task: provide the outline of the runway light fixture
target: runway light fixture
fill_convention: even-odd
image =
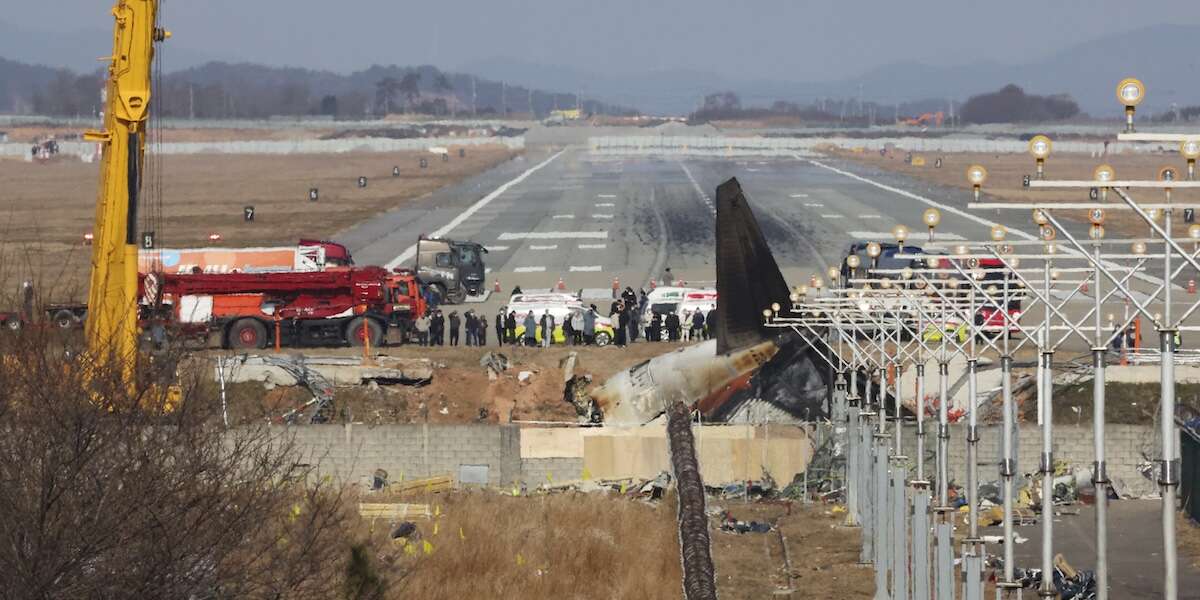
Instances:
[[[1039,228],[1039,236],[1042,240],[1047,241],[1054,240],[1056,237],[1056,231],[1054,227],[1047,225]]]
[[[840,276],[839,270],[835,267],[828,267],[827,274],[832,283],[838,280]]]
[[[1002,242],[1006,237],[1007,233],[1007,229],[1003,225],[999,224],[994,224],[991,229],[990,232],[991,239],[996,242]]]
[[[824,286],[824,282],[822,278],[814,276],[814,277],[811,283],[812,287],[819,292]]]
[[[86,244],[90,244],[93,242],[94,238],[94,234],[92,232],[88,232],[83,235],[83,239]]]
[[[861,260],[857,254],[850,254],[845,261],[847,266],[851,269],[857,269],[861,264]]]
[[[1033,222],[1040,226],[1044,226],[1049,223],[1049,219],[1045,212],[1041,209],[1033,209],[1032,214]]]
[[[222,238],[221,234],[213,232],[207,238],[211,241],[220,241]]]
[[[969,248],[965,245],[961,244],[954,247],[954,254],[958,256],[966,256],[969,252]]]
[[[798,293],[793,293],[789,295],[789,300],[793,303],[797,303],[800,301],[800,297]]]
[[[809,290],[808,286],[804,285],[800,285],[802,286],[799,286],[799,293],[802,297],[806,297],[808,294]]]
[[[1157,176],[1159,181],[1168,182],[1176,181],[1178,178],[1178,173],[1176,167],[1172,166],[1165,166],[1158,170]]]
[[[896,225],[892,230],[892,235],[902,247],[907,238],[909,233],[909,229],[905,226],[901,224],[902,225]]]
[[[1092,225],[1103,225],[1105,218],[1104,210],[1100,208],[1094,208],[1090,210],[1088,215],[1089,221]]]
[[[781,307],[779,303],[773,303],[772,302],[771,307],[772,312],[778,313],[781,309]]]
[[[1200,241],[1200,224],[1193,224],[1188,227],[1188,235],[1192,240]]]
[[[910,280],[914,277],[914,273],[911,267],[906,267],[901,270],[901,277],[906,280]]]
[[[1045,243],[1044,249],[1046,254],[1052,255],[1057,253],[1057,244],[1053,242]]]
[[[1138,255],[1142,255],[1146,253],[1147,249],[1146,243],[1141,241],[1136,241],[1131,246],[1131,250],[1133,254]]]
[[[981,281],[985,278],[986,274],[984,270],[976,268],[971,271],[972,278],[977,281]]]
[[[1161,220],[1162,215],[1162,211],[1157,208],[1150,208],[1145,211],[1149,220],[1153,222],[1157,222]]]
[[[1115,178],[1115,171],[1109,164],[1103,164],[1096,167],[1093,172],[1093,179],[1098,182],[1107,183],[1113,181]]]
[[[941,216],[940,211],[935,208],[927,208],[922,214],[922,221],[928,229],[930,243],[934,240],[934,229],[940,224]]]
[[[1098,241],[1104,238],[1105,232],[1105,228],[1101,225],[1093,225],[1089,231],[1089,236],[1092,240],[1096,240]]]
[[[1194,180],[1195,176],[1195,167],[1197,159],[1200,158],[1200,140],[1196,139],[1182,141],[1180,148],[1180,152],[1187,161],[1188,169],[1187,176],[1189,180]]]
[[[1036,135],[1029,141],[1029,152],[1035,158],[1037,167],[1036,178],[1040,180],[1044,178],[1044,168],[1045,160],[1049,155],[1052,149],[1052,143],[1049,137],[1042,135]]]
[[[873,259],[877,259],[880,255],[882,250],[880,244],[876,242],[869,242],[866,249],[869,257]]]
[[[1134,131],[1133,123],[1136,106],[1144,100],[1145,94],[1145,88],[1143,83],[1139,80],[1135,78],[1127,78],[1120,81],[1117,86],[1116,91],[1117,97],[1120,103],[1125,107],[1126,121],[1126,132],[1130,133]]]
[[[771,309],[767,308],[762,311],[762,314],[764,318],[769,320],[771,318],[772,314],[772,313]]]

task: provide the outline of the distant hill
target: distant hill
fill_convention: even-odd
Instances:
[[[211,62],[166,74],[157,89],[156,102],[160,115],[170,117],[225,118],[261,118],[284,115],[323,115],[348,118],[406,112],[437,115],[527,113],[530,109],[541,118],[555,108],[575,108],[577,99],[571,92],[552,92],[516,86],[463,73],[445,73],[434,67],[374,66],[345,75],[332,72],[244,63]],[[97,114],[103,81],[99,70],[81,75],[68,69],[39,66],[0,59],[0,113],[82,116]],[[584,98],[583,111],[608,114],[629,114],[632,109]]]
[[[1037,94],[1069,94],[1090,115],[1104,117],[1121,115],[1115,99],[1115,83],[1130,75],[1141,77],[1149,89],[1145,108],[1160,112],[1174,103],[1181,105],[1200,104],[1200,55],[1192,45],[1200,36],[1200,25],[1157,25],[1108,36],[1054,51],[1042,59],[1017,65],[986,61],[943,67],[907,61],[889,63],[849,78],[834,81],[744,80],[702,72],[675,70],[632,75],[590,73],[586,69],[499,59],[467,63],[464,68],[527,85],[559,89],[583,89],[586,96],[619,101],[649,113],[686,114],[696,109],[704,94],[725,90],[736,91],[745,104],[766,106],[777,99],[803,103],[825,98],[858,98],[861,89],[863,99],[887,104],[929,98],[963,100],[972,95],[996,90],[1011,82]]]

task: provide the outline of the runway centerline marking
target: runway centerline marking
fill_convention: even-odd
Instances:
[[[514,269],[514,273],[523,273],[546,272],[546,266],[528,266],[526,267],[518,267]]]
[[[715,207],[707,193],[706,194],[685,164],[682,161],[678,163],[693,186],[696,192],[714,215],[716,214]]]
[[[598,197],[600,198],[611,199],[615,199],[617,196],[614,194],[598,194],[597,198]]]
[[[616,205],[613,203],[596,203],[594,206],[597,208],[606,208],[613,207]]]
[[[540,170],[567,151],[564,149],[552,155],[542,162],[525,171],[515,178],[503,184],[473,204],[444,226],[432,232],[429,237],[444,237],[481,209],[485,207],[498,197],[536,172]],[[413,258],[416,253],[416,246],[414,243],[398,256],[383,266],[390,270]]]
[[[555,215],[551,218],[556,219],[574,219],[576,215],[568,214],[557,214],[559,215]]]
[[[808,194],[804,193],[795,193],[790,195],[790,198],[797,199],[804,198],[808,198]]]
[[[543,250],[554,250],[558,248],[558,244],[553,245],[533,245],[529,246],[529,250],[545,251]]]
[[[595,265],[593,266],[570,266],[569,271],[572,272],[598,272],[602,270],[602,265]]]
[[[875,215],[863,215],[859,218],[864,219],[882,219],[882,215],[873,214]]]
[[[529,240],[549,240],[572,239],[608,239],[608,231],[574,231],[572,232],[529,232],[519,233],[507,232],[501,233],[498,237],[498,241]]]
[[[810,208],[823,208],[825,204],[821,203],[804,203],[804,206]]]
[[[837,214],[821,214],[820,216],[827,219],[839,219],[844,218],[843,215]]]
[[[605,249],[607,246],[607,244],[579,244],[577,249]]]
[[[594,214],[593,213],[592,218],[599,219],[612,219],[614,215],[612,214]]]

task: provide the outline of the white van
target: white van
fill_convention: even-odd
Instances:
[[[647,305],[641,316],[641,321],[643,328],[648,327],[655,312],[663,316],[672,313],[679,314],[682,328],[690,328],[690,322],[682,322],[684,311],[704,310],[707,318],[707,312],[716,307],[717,295],[716,290],[678,287],[660,287],[647,294]],[[665,320],[664,318],[663,333],[664,340],[666,337]]]

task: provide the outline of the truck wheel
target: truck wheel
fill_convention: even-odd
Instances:
[[[74,327],[76,323],[75,315],[70,311],[65,309],[57,311],[53,317],[53,321],[56,326],[61,329],[70,329]]]
[[[612,339],[610,334],[606,332],[597,332],[594,336],[594,341],[596,346],[601,347],[607,346],[611,343]]]
[[[264,349],[267,344],[267,329],[259,320],[246,318],[236,321],[229,329],[227,338],[229,348],[234,349]]]
[[[363,317],[358,317],[351,320],[346,329],[346,337],[351,347],[362,347],[364,343],[363,329],[365,320],[371,347],[380,347],[383,339],[384,334],[383,327],[374,319]]]

